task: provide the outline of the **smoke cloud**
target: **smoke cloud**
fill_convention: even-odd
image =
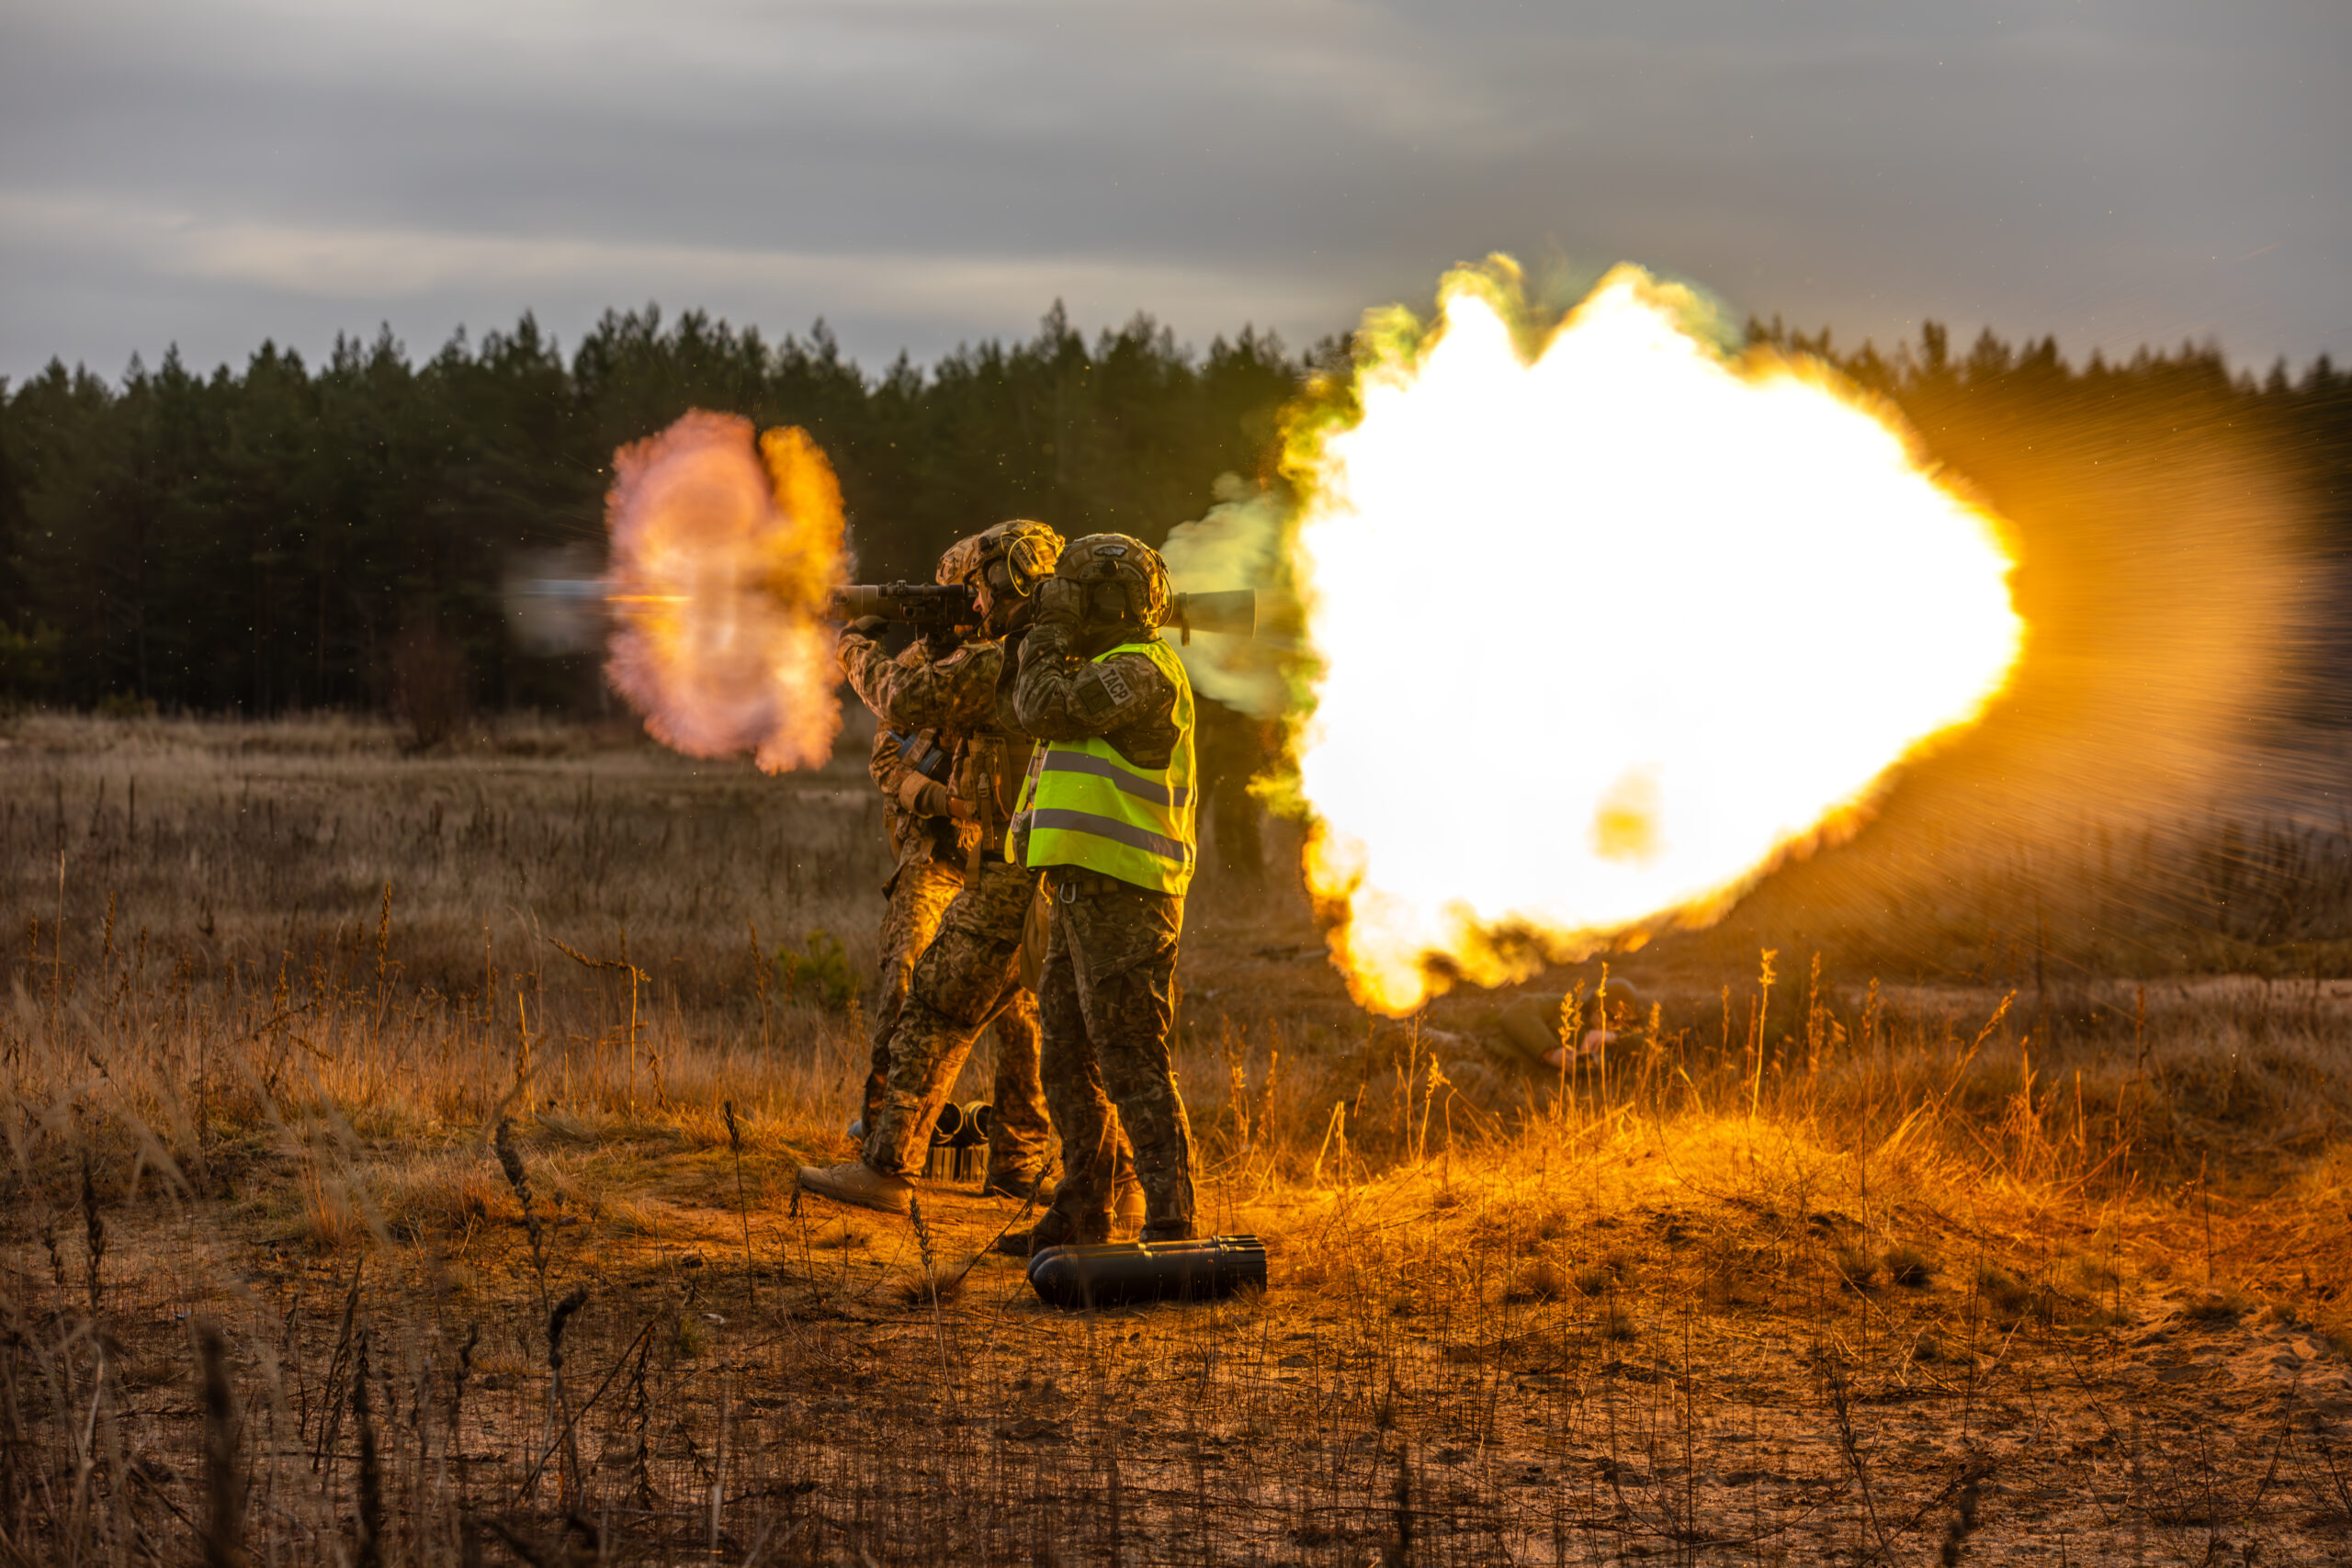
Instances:
[[[605,589],[592,552],[579,545],[556,549],[519,551],[511,558],[502,582],[502,598],[516,643],[527,653],[542,657],[585,652],[599,647],[604,637]]]
[[[1177,593],[1250,588],[1259,593],[1259,636],[1195,632],[1186,643],[1173,631],[1163,634],[1175,647],[1197,692],[1253,717],[1272,717],[1290,710],[1294,688],[1291,668],[1297,657],[1296,637],[1283,635],[1294,616],[1287,548],[1294,519],[1288,502],[1272,492],[1259,491],[1229,473],[1216,482],[1219,503],[1200,519],[1172,528],[1160,550]]]

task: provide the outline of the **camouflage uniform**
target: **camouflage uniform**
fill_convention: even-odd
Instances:
[[[896,1028],[917,960],[934,939],[945,909],[963,886],[963,876],[956,867],[927,858],[897,868],[885,889],[887,901],[879,936],[879,953],[874,1007],[869,1027],[870,1066],[861,1101],[861,1116],[869,1126],[877,1111],[888,1072],[890,1040]]]
[[[871,1060],[860,1111],[865,1127],[876,1126],[888,1080],[891,1044],[920,958],[934,944],[947,911],[966,884],[960,870],[926,859],[900,868],[890,884],[882,929],[876,1010],[870,1031]],[[1015,987],[990,1026],[997,1057],[991,1092],[990,1172],[1035,1172],[1046,1155],[1050,1131],[1039,1074],[1041,1038],[1036,998],[1026,987]]]
[[[1046,1047],[1042,1063],[1046,1100],[1062,1139],[1064,1172],[1053,1205],[1071,1235],[1101,1234],[1112,1202],[1117,1129],[1124,1128],[1147,1204],[1146,1237],[1190,1235],[1194,1210],[1189,1124],[1173,1071],[1170,1046],[1176,1003],[1175,967],[1184,900],[1074,867],[1055,866],[1045,873],[1053,916],[1039,997]],[[1164,767],[1181,735],[1171,715],[1177,695],[1156,664],[1142,655],[1122,655],[1095,664],[1079,658],[1076,628],[1048,621],[1031,630],[1021,656],[1014,706],[1023,728],[1045,742],[1101,736],[1138,767]]]
[[[874,1059],[882,1081],[869,1081],[864,1158],[876,1170],[902,1176],[919,1173],[933,1123],[981,1029],[996,1021],[998,1055],[989,1148],[990,1174],[1035,1171],[1044,1165],[1049,1131],[1038,1073],[1039,1032],[1035,1003],[1020,983],[1019,962],[1023,929],[1035,893],[1036,876],[1003,860],[1003,832],[1031,743],[1011,727],[998,689],[1006,660],[1001,641],[968,642],[941,659],[890,659],[869,638],[846,633],[840,643],[841,661],[853,687],[888,730],[918,739],[927,732],[951,752],[948,783],[907,784],[905,760],[898,759],[898,781],[885,789],[911,818],[928,804],[943,820],[948,797],[973,803],[976,818],[954,826],[953,850],[963,864],[940,865],[937,844],[902,849],[892,888],[919,880],[924,891],[907,895],[910,907],[940,892],[939,871],[956,883],[930,922],[929,941],[909,944],[903,998],[893,1006],[886,971],[883,1005],[892,1010],[888,1034],[878,1018]],[[910,874],[918,861],[936,869]],[[892,956],[886,923],[885,962]]]
[[[935,740],[931,731],[906,738],[877,723],[868,770],[883,798],[886,835],[893,854],[892,869],[883,887],[887,902],[879,935],[877,972],[870,1020],[870,1066],[861,1101],[861,1118],[869,1126],[876,1112],[888,1073],[888,1048],[917,957],[932,942],[946,907],[962,886],[959,823],[945,811],[944,798],[934,811],[919,811],[900,797],[917,793],[906,784],[911,769],[903,754],[906,743],[926,748]],[[930,658],[925,644],[918,639],[897,656],[898,664],[913,666]]]

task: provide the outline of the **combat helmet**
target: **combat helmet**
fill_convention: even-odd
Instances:
[[[1023,600],[1033,592],[1037,583],[1052,574],[1063,547],[1063,537],[1051,526],[1027,519],[1012,519],[956,541],[941,558],[935,579],[944,584],[971,581],[977,576],[984,577],[997,598]]]
[[[967,581],[979,566],[979,535],[958,537],[940,557],[935,572],[935,581],[942,585],[957,585]]]
[[[942,555],[934,575],[941,585],[970,584],[976,587],[986,581],[993,605],[984,630],[989,635],[1002,635],[1042,581],[1052,575],[1063,546],[1061,535],[1046,525],[1025,519],[1013,519],[957,540]]]
[[[1106,533],[1083,536],[1064,547],[1054,575],[1086,586],[1089,625],[1117,625],[1148,634],[1155,631],[1167,620],[1172,597],[1169,575],[1160,555],[1138,539],[1123,534]]]

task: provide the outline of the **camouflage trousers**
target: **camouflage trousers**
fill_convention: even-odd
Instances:
[[[934,860],[913,860],[899,868],[889,883],[878,942],[879,953],[869,1028],[870,1063],[860,1111],[869,1127],[877,1112],[888,1069],[890,1039],[896,1029],[917,959],[934,937],[945,910],[964,884],[959,871]]]
[[[875,1061],[883,1079],[868,1111],[863,1157],[876,1170],[910,1177],[921,1173],[933,1123],[980,1032],[992,1020],[997,1023],[998,1058],[989,1145],[990,1171],[1034,1171],[1044,1164],[1049,1134],[1039,1075],[1039,1031],[1034,1000],[1021,984],[1019,967],[1023,927],[1035,890],[1035,874],[1002,862],[985,862],[975,880],[957,888],[937,917],[934,934],[914,959],[888,1039],[876,1046]]]
[[[1190,1235],[1194,1210],[1189,1124],[1172,1068],[1170,1047],[1175,1008],[1175,970],[1183,900],[1091,877],[1078,877],[1054,893],[1050,933],[1039,993],[1046,1096],[1062,1143],[1063,1176],[1053,1203],[1080,1234],[1111,1210],[1117,1172],[1119,1132],[1124,1129],[1146,1201],[1146,1233],[1155,1237]]]

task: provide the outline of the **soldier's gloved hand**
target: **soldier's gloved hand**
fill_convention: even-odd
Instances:
[[[939,817],[954,815],[955,803],[945,786],[910,771],[901,779],[898,793],[900,805],[912,815],[922,817]]]
[[[1085,584],[1057,577],[1048,579],[1041,584],[1035,594],[1036,616],[1040,625],[1079,625],[1084,620],[1088,603]]]
[[[888,628],[889,622],[884,617],[869,615],[852,622],[846,629],[849,633],[869,638],[876,638]]]

